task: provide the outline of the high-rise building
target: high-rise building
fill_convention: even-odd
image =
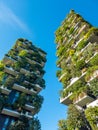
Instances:
[[[85,114],[85,116],[90,124],[93,130],[98,130],[98,28],[93,27],[93,26],[83,19],[80,15],[76,13],[72,10],[67,16],[65,20],[62,23],[62,24],[57,30],[55,34],[56,36],[57,50],[56,54],[58,58],[57,63],[57,67],[61,68],[57,71],[57,76],[59,80],[63,85],[63,87],[61,91],[60,92],[60,103],[70,106],[70,104],[74,104],[75,105],[77,109],[82,110]],[[87,114],[89,114],[91,117],[93,121],[90,120]],[[95,117],[92,116],[94,113],[92,114],[95,110]]]
[[[35,127],[32,129],[36,130],[35,126],[32,126],[34,123],[32,120],[36,122],[35,118],[34,120],[34,115],[38,113],[40,109],[43,102],[43,97],[40,95],[39,94],[40,91],[45,88],[45,82],[43,78],[43,76],[45,72],[43,69],[44,66],[46,61],[46,53],[42,50],[39,48],[38,48],[29,41],[21,38],[17,40],[15,44],[10,51],[6,54],[5,55],[3,59],[0,63],[0,130],[7,130],[12,127],[11,126],[15,127],[15,123],[16,123],[16,127],[19,123],[23,124],[24,123],[23,120],[26,120],[26,122],[24,122],[28,124],[28,129],[30,130],[30,126],[32,127]],[[18,127],[15,128],[18,130]],[[21,130],[23,129],[25,128],[21,128]],[[22,126],[25,127],[25,125]]]

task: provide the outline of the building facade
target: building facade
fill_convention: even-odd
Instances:
[[[43,102],[43,97],[40,95],[39,94],[40,91],[45,88],[45,82],[43,78],[43,76],[45,72],[43,69],[44,66],[46,61],[46,53],[42,50],[39,48],[38,48],[29,41],[21,38],[17,40],[15,44],[10,51],[6,54],[5,55],[3,59],[0,63],[0,130],[8,130],[10,126],[15,124],[21,116],[22,117],[27,118],[29,124],[29,122],[33,119],[34,121],[34,115],[38,113],[40,109]],[[30,130],[30,125],[28,125],[28,129]]]
[[[64,104],[65,105],[70,106],[70,104],[74,104],[77,108],[82,110],[84,112],[87,119],[89,121],[87,113],[87,111],[90,111],[90,109],[96,110],[96,117],[94,117],[93,122],[89,122],[92,127],[93,130],[97,130],[98,128],[98,28],[93,27],[92,25],[83,19],[80,15],[76,13],[72,10],[67,16],[65,20],[62,23],[62,24],[57,30],[55,34],[56,36],[57,50],[56,54],[58,58],[57,63],[56,63],[59,68],[57,72],[57,76],[59,80],[63,85],[62,89],[60,92],[60,103]],[[90,113],[92,117],[92,112]]]

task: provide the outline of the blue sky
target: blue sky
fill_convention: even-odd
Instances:
[[[98,1],[96,0],[19,0],[15,1],[11,0],[0,0],[0,59],[2,59],[4,55],[13,45],[16,40],[16,39],[21,37],[26,38],[31,41],[39,47],[40,47],[47,52],[47,63],[45,67],[46,73],[44,77],[46,81],[46,89],[41,92],[41,93],[44,97],[45,98],[43,106],[40,113],[38,115],[40,119],[42,126],[42,130],[57,130],[57,123],[59,119],[66,118],[66,113],[67,107],[59,103],[59,90],[60,90],[62,86],[58,81],[56,77],[56,72],[57,68],[55,63],[57,59],[55,55],[56,51],[56,46],[54,43],[55,36],[54,35],[55,30],[59,27],[63,19],[64,19],[71,9],[73,9],[78,13],[80,14],[88,21],[93,25],[97,27],[98,27]]]

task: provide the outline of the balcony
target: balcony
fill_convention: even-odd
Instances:
[[[14,84],[13,87],[13,89],[18,90],[16,91],[20,91],[31,95],[33,94],[36,94],[37,92],[32,89],[29,89],[17,84]]]
[[[39,93],[42,89],[43,88],[39,86],[41,85],[35,84],[34,85],[35,87],[37,92]]]
[[[47,54],[40,51],[38,53],[43,57],[47,56],[45,55]]]
[[[23,68],[22,69],[21,67],[20,72],[24,74],[30,73],[31,72]]]
[[[24,113],[26,114],[21,113],[21,115],[23,115],[30,119],[34,118],[33,117],[33,114],[32,114],[28,112]]]
[[[90,43],[98,42],[98,36],[94,34],[93,34],[89,37],[88,41],[92,42]]]
[[[36,61],[32,60],[28,58],[26,58],[29,63],[32,64],[37,64],[43,67],[43,64],[41,64]]]
[[[98,52],[95,52],[93,56],[88,60],[84,61],[87,63],[92,59],[98,54]]]
[[[71,104],[72,102],[69,97],[73,94],[71,93],[69,93],[68,96],[67,96],[64,98],[60,98],[60,103],[67,105]]]
[[[5,108],[4,107],[1,113],[2,113],[2,114],[14,117],[18,118],[20,115],[20,113],[16,111]]]
[[[39,86],[41,85],[35,84],[33,84],[25,80],[24,83],[28,85],[32,84],[30,85],[35,87],[33,88],[35,88],[37,93],[39,93],[42,89],[43,88]]]
[[[81,48],[81,52],[79,53],[81,53],[88,48],[89,45],[91,45],[91,42],[89,42],[82,50]]]
[[[87,82],[89,82],[96,78],[97,76],[98,78],[98,70],[97,70],[95,71],[94,71],[91,77]]]
[[[3,62],[6,64],[12,64],[16,62],[17,61],[12,58],[8,56],[6,56],[3,58]]]
[[[12,91],[3,86],[1,86],[0,89],[1,89],[1,93],[8,95],[10,95],[8,94]]]
[[[95,100],[93,97],[83,92],[84,93],[81,93],[78,97],[73,100],[73,102],[75,105],[79,105],[81,107],[85,106],[86,104],[90,103]]]
[[[32,117],[32,114],[28,113],[30,112],[26,112],[24,115],[24,113],[20,113],[16,111],[5,108],[4,107],[1,113],[2,113],[2,114],[14,117],[18,118],[22,115],[26,116],[27,118],[32,119],[33,115]]]
[[[14,76],[15,76],[19,73],[17,72],[13,69],[13,68],[5,66],[7,67],[4,68],[4,72],[5,72]]]
[[[66,74],[67,73],[65,73],[61,75],[59,79],[60,82]]]
[[[93,107],[97,106],[98,108],[98,99],[96,99],[96,100],[87,105],[87,107]]]
[[[25,104],[25,109],[32,112],[33,116],[35,113],[35,107],[31,106],[33,105]]]
[[[81,73],[83,74],[79,77],[73,78],[73,79],[70,83],[66,88],[66,89],[73,85],[73,84],[84,76],[86,76],[84,75],[88,72],[83,72],[85,73]]]
[[[22,68],[21,67],[20,72],[23,74],[32,74],[37,76],[35,77],[41,77],[40,72],[39,71],[35,72]]]

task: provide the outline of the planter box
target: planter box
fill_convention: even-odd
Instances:
[[[81,93],[78,97],[73,100],[73,103],[76,105],[78,105],[82,107],[88,104],[89,103],[90,103],[95,100],[94,98],[85,93]]]

